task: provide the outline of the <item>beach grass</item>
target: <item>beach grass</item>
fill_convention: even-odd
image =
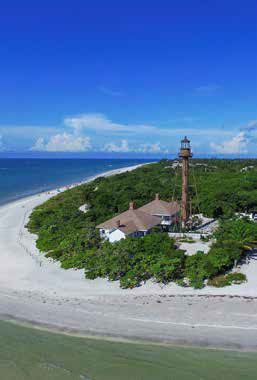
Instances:
[[[69,380],[73,379],[96,380],[198,380],[220,380],[255,379],[257,371],[257,353],[251,352],[238,352],[192,348],[174,347],[161,346],[152,344],[122,343],[97,339],[81,338],[54,333],[17,325],[9,322],[0,321],[0,379],[11,380]]]

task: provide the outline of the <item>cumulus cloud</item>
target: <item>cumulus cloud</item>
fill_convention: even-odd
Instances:
[[[225,141],[222,143],[210,143],[210,147],[212,148],[214,152],[226,154],[247,153],[247,146],[249,142],[249,138],[247,136],[245,132],[240,132],[230,140]]]
[[[127,140],[123,139],[120,144],[120,145],[113,142],[105,144],[103,150],[103,151],[110,152],[129,152],[133,150],[130,148]]]
[[[22,142],[26,137],[31,141],[35,142],[31,149],[39,151],[83,151],[92,150],[89,136],[94,135],[102,136],[98,139],[102,142],[104,136],[108,136],[111,142],[105,144],[102,148],[98,146],[98,150],[118,152],[129,152],[156,153],[165,152],[165,148],[162,147],[159,142],[155,143],[144,143],[145,139],[147,141],[155,139],[155,141],[161,140],[165,143],[169,137],[176,137],[178,140],[181,136],[188,135],[197,141],[197,137],[229,136],[232,139],[235,135],[235,130],[227,130],[216,128],[201,128],[169,127],[168,125],[164,128],[146,124],[117,123],[111,120],[103,114],[93,113],[86,113],[65,118],[62,125],[55,127],[48,127],[16,126],[8,127],[8,136],[13,138],[21,136]],[[244,130],[252,143],[254,141],[249,136],[255,136],[255,132],[252,132],[256,125],[257,120],[251,120]],[[130,146],[128,142],[132,136],[136,136],[138,140],[138,145]],[[213,143],[213,149],[218,150],[222,150],[222,144],[217,144],[217,146]],[[0,135],[5,132],[7,127],[0,125]],[[115,142],[117,137],[122,138],[122,142]],[[193,119],[187,118],[188,121]]]
[[[163,150],[162,149],[159,142],[151,144],[141,144],[138,150],[137,150],[138,152],[149,153],[159,153]]]
[[[59,152],[82,152],[87,151],[92,149],[90,138],[85,136],[86,137],[71,135],[72,134],[62,133],[64,134],[59,134],[52,136],[46,143],[44,138],[41,137],[37,139],[36,143],[34,145],[30,150],[36,151]]]
[[[248,153],[248,150],[255,146],[257,141],[257,119],[250,121],[246,124],[241,127],[239,132],[230,140],[225,141],[221,143],[211,143],[210,145],[213,150],[218,153],[230,153],[234,154],[239,153]]]

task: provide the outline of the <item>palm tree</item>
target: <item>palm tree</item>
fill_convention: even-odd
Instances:
[[[214,235],[217,239],[217,240],[225,242],[225,241],[234,242],[236,246],[240,245],[244,253],[251,252],[253,248],[257,247],[257,224],[244,219],[238,219],[234,220],[224,221]],[[235,260],[235,267],[237,264],[237,260]]]
[[[230,239],[239,242],[242,246],[242,248],[246,251],[250,250],[256,246],[257,244],[257,225],[256,228],[252,228],[252,225],[249,223],[236,223],[238,224],[234,224],[233,228],[231,230],[229,235]]]

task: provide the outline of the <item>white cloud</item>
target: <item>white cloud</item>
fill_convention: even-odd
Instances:
[[[151,153],[155,153],[168,152],[167,149],[163,149],[161,146],[159,142],[151,144],[152,143],[140,144],[139,147],[134,146],[130,146],[127,140],[123,139],[124,140],[121,140],[120,144],[113,142],[105,144],[103,148],[103,151],[112,152],[130,152]]]
[[[215,152],[222,152],[226,150],[232,151],[236,151],[240,148],[236,148],[238,137],[234,137],[239,133],[237,129],[209,128],[194,128],[194,124],[189,125],[189,127],[180,127],[181,121],[177,120],[177,125],[168,124],[164,126],[158,127],[154,125],[143,124],[117,123],[111,120],[103,114],[91,113],[86,113],[65,118],[63,124],[56,127],[38,126],[0,126],[0,135],[6,136],[6,144],[10,141],[19,141],[18,146],[25,147],[33,145],[32,150],[45,151],[86,151],[92,149],[89,136],[96,135],[97,149],[101,149],[100,144],[102,144],[102,150],[108,151],[121,152],[164,153],[166,148],[161,145],[161,143],[166,145],[169,138],[174,137],[178,143],[181,137],[185,135],[190,136],[196,147],[198,141],[212,141],[213,137],[220,137],[221,141],[228,139],[231,142],[218,143],[212,143],[211,146]],[[249,150],[255,145],[257,134],[257,120],[253,120],[240,129],[244,134],[245,141],[249,139]],[[241,146],[241,151],[247,149],[242,140],[239,145]],[[129,141],[135,141],[135,137],[139,143],[130,145]],[[193,119],[189,116],[184,119],[192,123]],[[108,136],[109,143],[104,144],[104,139]],[[171,144],[175,144],[174,139],[170,139]],[[158,141],[154,143],[144,142],[145,141]],[[117,138],[122,141],[117,143]],[[0,147],[3,151],[3,143]]]
[[[241,130],[247,130],[248,132],[257,131],[257,120],[252,120],[250,121],[245,125],[241,127]]]
[[[159,142],[151,144],[141,144],[138,150],[137,150],[138,152],[151,153],[158,153],[162,151],[162,149]]]
[[[145,137],[146,136],[156,136],[158,139],[164,137],[174,137],[178,138],[181,136],[188,135],[192,137],[197,136],[210,136],[225,135],[232,136],[236,133],[230,130],[207,128],[203,129],[199,128],[172,127],[167,125],[166,128],[145,124],[132,124],[118,123],[114,122],[103,114],[87,113],[69,117],[64,119],[64,125],[59,125],[58,127],[42,126],[0,126],[0,134],[7,133],[9,138],[24,140],[27,136],[28,140],[38,140],[45,136],[63,135],[64,131],[68,135],[80,137],[86,134],[87,136],[93,131],[99,135],[105,133],[109,136],[123,136],[126,138],[133,134]],[[186,118],[189,122],[193,118]],[[178,124],[182,121],[176,120]]]
[[[144,124],[124,124],[116,123],[112,121],[102,114],[97,114],[90,113],[86,114],[83,114],[63,119],[65,126],[72,128],[76,134],[80,134],[84,129],[84,131],[93,130],[97,132],[101,132],[106,131],[112,134],[132,133],[134,134],[141,135],[170,136],[181,136],[185,135],[196,136],[202,136],[203,134],[203,129],[193,128],[159,128],[155,126]],[[217,129],[211,129],[205,128],[204,133],[206,136],[227,135],[233,135],[232,131],[221,130]]]
[[[102,131],[123,132],[131,132],[150,133],[154,132],[157,128],[152,126],[144,125],[137,125],[121,124],[113,122],[106,117],[102,114],[92,114],[83,114],[76,116],[64,119],[64,123],[65,125],[74,129],[76,133],[80,133],[83,130],[87,130],[89,129],[97,131]]]
[[[58,134],[51,137],[46,143],[43,137],[38,138],[35,144],[30,150],[37,151],[60,152],[81,152],[91,150],[92,148],[89,137],[76,136],[70,134],[64,133],[62,134]]]
[[[123,139],[119,145],[113,142],[105,144],[103,150],[103,151],[110,152],[129,152],[133,150],[129,147],[128,142],[127,140]]]
[[[210,143],[211,148],[216,152],[225,154],[228,153],[234,154],[239,153],[247,153],[247,146],[249,142],[249,140],[245,132],[240,132],[230,140],[225,141],[222,143],[216,144],[218,143]]]

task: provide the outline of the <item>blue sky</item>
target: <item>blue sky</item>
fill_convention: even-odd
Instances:
[[[163,155],[177,152],[180,138],[186,134],[190,136],[195,154],[214,154],[257,155],[257,2],[251,0],[239,1],[221,0],[139,1],[98,1],[11,1],[1,4],[0,23],[0,95],[0,151],[57,151],[128,153],[132,155]]]

